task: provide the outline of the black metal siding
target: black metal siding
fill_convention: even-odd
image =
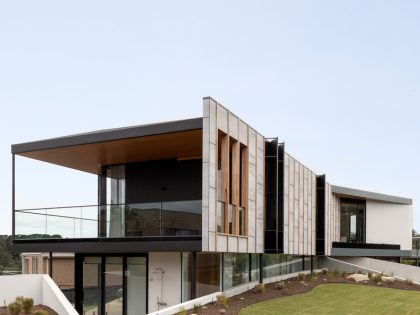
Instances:
[[[202,200],[202,159],[192,160],[178,161],[174,158],[169,160],[152,161],[130,164],[126,165],[126,204],[157,202],[192,200]]]
[[[278,253],[278,139],[272,139],[271,141],[267,140],[265,144],[265,188],[266,196],[265,194],[266,202],[265,227],[265,252],[270,253]]]
[[[278,189],[277,193],[278,199],[278,212],[277,217],[278,221],[277,224],[278,236],[277,253],[284,253],[284,160],[285,148],[284,143],[278,145]]]
[[[325,202],[326,180],[326,175],[317,176],[316,183],[316,200],[317,198],[316,205],[316,255],[325,255]]]

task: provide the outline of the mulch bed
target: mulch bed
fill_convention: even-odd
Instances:
[[[225,314],[230,315],[235,315],[239,314],[240,310],[252,304],[266,300],[299,294],[308,292],[319,285],[327,283],[338,283],[355,284],[355,282],[345,279],[350,274],[342,275],[340,274],[335,276],[331,273],[327,274],[319,274],[316,280],[311,279],[310,275],[305,276],[304,280],[300,281],[297,277],[284,280],[286,287],[282,289],[276,289],[274,283],[266,284],[264,293],[258,293],[253,290],[248,291],[236,296],[230,298],[229,308],[226,310]],[[370,280],[367,282],[361,282],[357,285],[367,285],[379,287],[385,287],[397,289],[412,290],[420,291],[420,286],[415,284],[410,284],[403,281],[396,280],[394,283],[376,282]],[[205,305],[201,308],[199,312],[200,315],[215,314],[220,314],[219,311],[224,307],[216,302]],[[188,314],[193,314],[193,312],[189,310]]]
[[[42,305],[37,305],[33,306],[31,313],[32,314],[38,311],[43,311],[50,315],[57,315],[59,314],[50,308],[50,307]],[[4,307],[0,307],[0,315],[10,315],[10,313],[8,312],[6,312],[6,308]],[[21,314],[23,314],[22,312]]]

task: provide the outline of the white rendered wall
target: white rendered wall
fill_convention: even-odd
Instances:
[[[366,243],[375,243],[398,244],[401,246],[401,250],[411,250],[412,245],[411,241],[412,231],[412,205],[403,205],[370,200],[367,200],[366,205]]]
[[[149,305],[148,303],[149,313],[153,312],[181,303],[181,253],[177,252],[174,253],[170,252],[150,252],[149,255]],[[158,306],[158,300],[166,303],[166,305]],[[164,273],[162,275],[159,268],[163,269]],[[163,275],[163,281],[160,280]]]
[[[76,315],[78,314],[59,288],[49,276],[40,274],[28,274],[26,275],[0,276],[0,299],[2,306],[5,301],[8,304],[14,301],[16,296],[22,296],[34,298],[34,305],[42,304],[48,306],[56,311],[59,315]]]

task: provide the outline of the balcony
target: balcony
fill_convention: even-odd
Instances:
[[[65,240],[88,239],[118,239],[122,238],[143,239],[163,238],[167,239],[194,238],[201,237],[202,221],[201,222],[202,204],[201,200],[182,201],[109,205],[95,205],[14,210],[14,230],[15,240],[42,240],[49,239]]]

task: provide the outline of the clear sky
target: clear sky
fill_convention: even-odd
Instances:
[[[420,230],[420,217],[417,206],[420,197],[420,1],[147,1],[0,1],[0,233],[11,233],[11,144],[101,129],[201,116],[203,96],[212,96],[233,111],[267,137],[277,136],[286,143],[287,151],[319,174],[326,173],[329,181],[334,184],[414,198],[414,227]],[[91,175],[21,158],[17,162],[17,208],[95,204],[97,179]]]

